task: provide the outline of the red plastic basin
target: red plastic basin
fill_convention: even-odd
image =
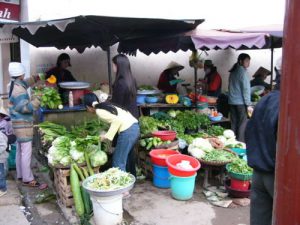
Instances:
[[[170,174],[180,177],[187,177],[195,175],[197,171],[200,167],[200,162],[196,159],[193,157],[186,155],[182,154],[178,154],[176,155],[172,155],[168,157],[167,157],[166,161]],[[190,162],[190,165],[194,168],[192,169],[184,169],[176,166],[179,162],[180,164],[182,160],[185,160]]]
[[[154,131],[156,132],[152,132],[152,135],[155,137],[157,137],[164,141],[169,141],[167,140],[173,141],[176,137],[176,132],[174,131]]]
[[[232,178],[231,179],[231,188],[237,190],[243,191],[247,191],[249,188],[250,182],[249,180],[243,181],[244,180],[239,180]]]
[[[151,157],[151,162],[156,165],[161,166],[167,167],[166,160],[166,158],[172,155],[179,154],[181,154],[180,153],[174,150],[166,149],[154,149],[150,151],[149,154]]]
[[[251,184],[249,185],[249,189],[244,191],[242,190],[236,190],[231,187],[231,180],[229,179],[228,178],[225,182],[225,187],[229,194],[229,196],[236,198],[248,198],[250,195]]]

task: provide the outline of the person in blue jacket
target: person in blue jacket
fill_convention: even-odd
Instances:
[[[250,106],[251,104],[251,96],[250,81],[249,76],[247,70],[250,64],[250,56],[242,52],[238,57],[237,61],[230,70],[228,93],[228,102],[230,106],[230,112],[231,128],[235,133],[238,140],[240,140],[241,135],[240,130],[242,125],[246,122],[247,118],[247,113],[252,110]]]
[[[262,98],[256,105],[252,116],[247,125],[245,133],[245,138],[247,149],[247,155],[248,165],[254,169],[252,180],[251,193],[250,222],[251,225],[271,225],[272,221],[273,198],[274,192],[274,179],[276,155],[276,148],[279,112],[280,94],[281,59],[280,57],[275,66],[276,78],[276,85],[274,90]]]

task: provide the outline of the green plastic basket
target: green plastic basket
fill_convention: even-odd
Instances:
[[[238,173],[233,172],[229,171],[228,167],[228,163],[226,166],[226,170],[227,170],[230,177],[235,179],[244,181],[251,180],[253,173],[246,174]]]
[[[7,158],[8,164],[8,168],[11,169],[16,169],[16,146],[17,145],[13,144],[12,143],[11,148],[8,159]]]

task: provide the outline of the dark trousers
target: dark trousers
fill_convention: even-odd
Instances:
[[[250,218],[250,224],[253,225],[271,225],[272,221],[273,202],[274,188],[274,173],[265,173],[254,170],[251,187],[251,195]]]
[[[240,140],[241,134],[244,131],[241,131],[241,128],[244,123],[246,123],[247,119],[247,115],[246,106],[244,105],[230,105],[230,112],[231,128],[234,132],[236,134],[237,140]]]

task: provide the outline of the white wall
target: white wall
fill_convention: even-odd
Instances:
[[[107,1],[87,0],[83,1],[73,0],[54,0],[50,1],[30,0],[25,0],[28,11],[28,17],[30,21],[53,19],[79,15],[92,15],[90,14],[118,16],[143,17],[174,18],[204,18],[207,20],[200,26],[207,28],[235,28],[271,24],[278,24],[283,23],[284,11],[284,0],[252,0],[251,2],[243,3],[239,0],[216,1],[218,0],[203,1],[199,0],[195,1],[183,1],[177,2],[171,5],[171,1],[153,1],[149,2],[133,0],[129,1],[116,0],[114,1]],[[29,54],[30,58],[30,73],[36,73],[40,69],[55,64],[57,56],[63,52],[70,54],[72,66],[70,70],[78,80],[85,80],[93,83],[107,81],[107,62],[106,53],[99,48],[88,49],[82,54],[77,53],[76,50],[57,50],[54,48],[37,48],[30,46]],[[129,57],[131,64],[133,73],[137,79],[138,84],[145,84],[156,85],[159,75],[169,62],[173,60],[185,66],[185,69],[180,72],[183,79],[193,82],[194,76],[194,70],[188,66],[188,59],[191,53],[190,51],[186,52],[180,51],[176,53],[161,54],[147,56],[139,52],[136,57]],[[208,58],[213,60],[223,78],[223,89],[227,90],[228,71],[236,60],[239,53],[241,52],[233,50],[224,50],[219,51],[209,51]],[[252,50],[246,51],[252,58],[249,70],[251,76],[260,65],[270,69],[270,50]],[[204,77],[203,70],[198,70],[198,78]],[[275,51],[275,60],[281,53],[281,49]],[[116,46],[113,46],[111,56],[116,55]]]

